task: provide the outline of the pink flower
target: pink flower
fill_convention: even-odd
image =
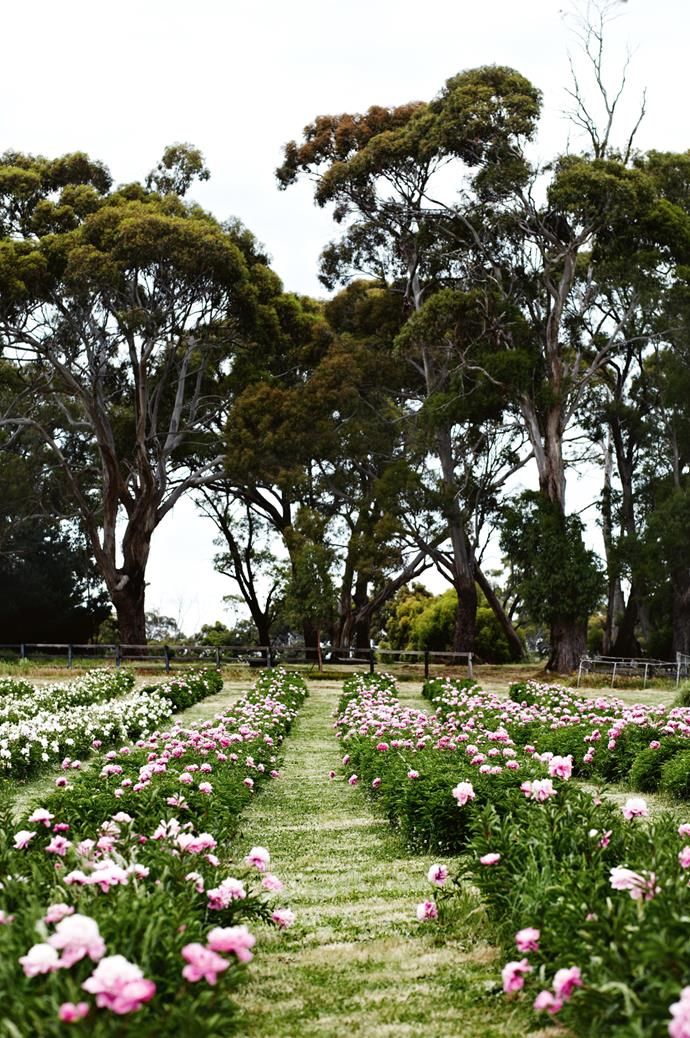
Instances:
[[[253,956],[250,949],[254,947],[256,939],[248,930],[245,925],[223,928],[218,927],[210,931],[207,937],[208,948],[215,952],[222,952],[235,954],[238,960],[245,963],[250,962]]]
[[[261,872],[265,871],[270,861],[270,853],[265,847],[257,846],[252,848],[244,860],[247,865],[254,867]]]
[[[57,925],[54,934],[48,938],[48,943],[53,949],[62,950],[61,965],[68,968],[87,955],[96,963],[105,955],[105,944],[99,932],[98,923],[89,917],[79,914],[73,914],[62,919]]]
[[[119,1015],[137,1011],[146,1002],[150,1001],[156,990],[156,985],[151,981],[144,978],[141,969],[121,955],[114,955],[102,959],[94,972],[82,985],[83,989],[96,996],[96,1003],[99,1008],[107,1008]]]
[[[14,922],[15,916],[6,913],[5,910],[0,909],[0,925],[9,925]]]
[[[443,886],[448,878],[449,872],[447,866],[440,864],[433,864],[429,869],[427,875],[429,882],[439,886]]]
[[[70,1002],[66,1002],[60,1005],[58,1012],[58,1017],[61,1022],[70,1023],[76,1022],[84,1018],[89,1013],[89,1005],[85,1002],[74,1003]]]
[[[283,890],[284,886],[283,882],[275,875],[271,873],[267,873],[262,877],[261,884],[263,889],[273,892],[279,892]]]
[[[540,936],[540,931],[532,927],[527,927],[517,932],[515,936],[515,941],[517,950],[524,953],[533,951],[538,952]]]
[[[56,903],[49,906],[44,917],[44,922],[47,924],[59,923],[62,919],[74,914],[75,909],[64,903]]]
[[[349,763],[350,759],[350,755],[349,754],[345,754],[342,759],[342,765],[345,766]]]
[[[293,925],[296,918],[295,913],[292,911],[284,908],[275,910],[271,916],[272,921],[277,925],[279,929],[285,929]]]
[[[533,1003],[533,1009],[536,1011],[546,1011],[553,1015],[560,1011],[563,1005],[563,1001],[555,998],[553,994],[548,990],[542,990],[536,997]]]
[[[502,969],[503,990],[507,993],[520,990],[524,987],[524,976],[533,970],[526,957],[521,960],[508,962]]]
[[[377,776],[372,781],[372,788],[377,789],[381,786],[382,782],[381,778]]]
[[[639,817],[644,817],[648,816],[649,812],[646,802],[643,798],[637,797],[633,797],[628,799],[622,808],[622,812],[627,821]]]
[[[412,780],[417,779],[420,777],[420,773],[413,769],[407,772],[407,777]]]
[[[56,835],[51,840],[45,849],[46,853],[52,853],[61,856],[65,856],[67,851],[71,845],[70,841],[60,835]]]
[[[188,772],[182,772],[179,777],[179,782],[186,785],[193,785],[193,776]]]
[[[458,806],[463,807],[468,801],[476,799],[476,795],[471,782],[461,781],[452,791],[452,796],[457,800]]]
[[[497,864],[500,860],[501,856],[500,853],[494,852],[490,852],[478,858],[481,865],[487,866],[491,866]]]
[[[432,900],[426,900],[417,905],[416,912],[417,919],[421,922],[435,920],[438,918],[438,909],[436,903]]]
[[[254,781],[250,777],[246,777],[243,781],[243,785],[247,787],[248,789],[252,790],[254,786]]]
[[[660,748],[661,744],[658,740],[651,740],[649,744],[649,748],[655,750]]]
[[[610,884],[614,890],[628,891],[633,900],[651,900],[661,891],[656,882],[656,876],[653,872],[641,874],[621,866],[617,866],[610,869]]]
[[[37,808],[28,819],[29,823],[42,824],[47,827],[50,827],[50,822],[54,819],[54,815],[50,813],[47,809]]]
[[[36,836],[36,832],[22,830],[14,834],[14,848],[19,850],[26,848],[32,839]]]
[[[330,771],[329,772],[329,779],[331,780],[335,778],[336,776],[336,772],[332,770]]]
[[[527,798],[535,800],[539,802],[544,802],[552,796],[556,795],[556,790],[551,779],[537,779],[530,782],[528,781],[522,783],[520,788]]]
[[[690,836],[690,823],[682,823],[678,828],[678,832],[679,836],[683,837]]]
[[[30,977],[54,972],[59,969],[61,965],[57,951],[47,943],[40,943],[31,947],[25,956],[19,957],[19,961],[22,966],[25,976]]]
[[[357,785],[357,784],[359,780],[357,775],[356,774],[352,774],[348,779],[348,785],[353,786]]]
[[[673,1018],[668,1024],[668,1032],[671,1038],[690,1038],[690,987],[684,987],[681,991],[680,996],[680,1000],[669,1007]]]
[[[187,964],[182,971],[183,977],[192,983],[197,982],[203,978],[211,985],[215,985],[218,974],[229,968],[229,963],[214,951],[198,943],[191,943],[183,947],[181,953]]]
[[[553,756],[548,763],[549,776],[553,777],[558,777],[566,780],[571,778],[573,763],[571,754],[567,756]]]
[[[198,791],[203,794],[208,795],[213,792],[213,787],[211,783],[207,782],[201,782],[198,787]]]
[[[376,747],[377,751],[381,752],[385,752],[389,750],[389,744],[385,742],[379,742]]]
[[[583,986],[580,968],[574,965],[573,967],[561,969],[555,974],[553,982],[554,991],[556,998],[566,1001],[571,997],[575,988]]]
[[[679,853],[678,855],[678,859],[681,866],[684,869],[690,868],[690,845],[685,845]]]
[[[228,877],[217,887],[207,891],[208,906],[210,910],[221,910],[225,909],[235,900],[243,900],[247,897],[246,892],[242,882],[232,877]]]

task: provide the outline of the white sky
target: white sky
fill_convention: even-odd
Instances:
[[[430,99],[458,71],[489,63],[513,65],[545,93],[539,152],[545,157],[565,148],[569,130],[561,113],[566,104],[568,32],[561,16],[562,0],[294,0],[195,0],[120,0],[116,5],[96,0],[24,0],[23,4],[6,2],[1,6],[4,45],[0,70],[0,151],[10,149],[53,155],[81,149],[108,164],[117,182],[141,178],[155,165],[167,143],[189,140],[204,151],[213,179],[195,190],[194,197],[219,217],[238,216],[266,246],[287,289],[322,296],[316,276],[319,250],[337,232],[327,212],[315,208],[307,183],[279,192],[273,176],[283,145],[318,114]],[[648,86],[648,113],[637,140],[640,147],[682,151],[690,147],[686,81],[690,20],[689,0],[628,0],[610,31],[612,59],[628,45],[633,52],[628,96],[633,108],[644,85]],[[187,633],[224,615],[221,598],[235,589],[211,569],[213,529],[194,515],[193,505],[182,503],[154,534],[147,605],[179,618]],[[571,480],[570,508],[583,507],[591,493]]]

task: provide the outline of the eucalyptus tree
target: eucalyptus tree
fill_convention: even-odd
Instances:
[[[320,116],[305,128],[302,142],[287,144],[284,163],[276,173],[281,187],[287,187],[304,174],[314,180],[316,201],[321,205],[332,204],[335,221],[346,225],[341,239],[324,249],[321,278],[328,287],[363,273],[401,294],[405,316],[415,323],[417,334],[400,334],[399,349],[420,387],[416,397],[429,404],[425,414],[434,413],[433,450],[441,465],[446,529],[453,550],[448,554],[448,572],[461,602],[455,639],[457,648],[473,648],[476,563],[466,511],[456,505],[466,473],[458,473],[453,457],[462,451],[462,443],[450,446],[468,421],[458,419],[454,378],[462,369],[471,370],[478,383],[482,364],[473,362],[468,338],[460,342],[446,336],[442,346],[437,345],[434,314],[425,322],[420,315],[442,289],[455,289],[454,305],[467,308],[460,295],[474,286],[467,282],[476,263],[484,264],[483,231],[486,199],[497,202],[526,181],[530,171],[522,150],[534,133],[540,105],[540,93],[519,73],[504,67],[488,67],[464,72],[448,80],[439,97],[429,103],[417,102],[392,108],[373,106],[366,113]],[[504,334],[477,301],[472,340],[486,353]],[[462,205],[458,207],[455,194],[459,182],[463,191]]]
[[[225,226],[182,196],[196,175],[207,176],[200,154],[187,146],[173,146],[146,182],[113,187],[108,169],[79,152],[54,160],[7,152],[0,161],[0,340],[23,383],[2,417],[3,427],[30,431],[48,446],[63,476],[118,617],[121,639],[132,644],[144,644],[146,569],[153,532],[182,496],[221,475],[224,455],[219,429],[225,406],[224,374],[240,342],[250,337],[257,308],[277,291],[278,282],[240,227]],[[44,405],[48,399],[60,422],[44,421]]]

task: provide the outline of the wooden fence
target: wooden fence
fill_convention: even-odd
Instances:
[[[60,661],[64,658],[67,667],[72,668],[76,660],[114,663],[117,668],[126,661],[147,662],[163,662],[166,673],[170,671],[171,664],[204,663],[219,667],[226,663],[236,663],[254,667],[304,665],[316,666],[317,661],[315,648],[271,646],[213,646],[197,644],[170,644],[158,645],[23,643],[0,643],[0,658],[39,661]],[[459,664],[467,668],[468,677],[473,678],[472,653],[462,653],[364,648],[341,648],[327,645],[320,648],[325,664],[337,666],[359,666],[375,673],[376,667],[400,663],[417,663],[424,668],[424,677],[428,679],[431,665],[455,666]]]

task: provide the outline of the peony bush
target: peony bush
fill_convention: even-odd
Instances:
[[[11,1003],[3,1005],[2,1024],[7,1034],[60,1035],[71,1032],[100,1035],[226,1035],[232,1028],[236,989],[254,955],[255,935],[248,927],[260,919],[279,930],[291,925],[295,917],[282,901],[282,881],[271,872],[268,848],[250,847],[240,862],[232,859],[229,840],[237,833],[240,812],[262,782],[279,778],[277,752],[307,692],[300,678],[277,672],[264,674],[254,688],[230,710],[212,720],[186,727],[176,723],[112,750],[94,744],[95,759],[87,769],[66,768],[55,789],[18,820],[5,807],[0,836],[0,990],[12,991]]]

